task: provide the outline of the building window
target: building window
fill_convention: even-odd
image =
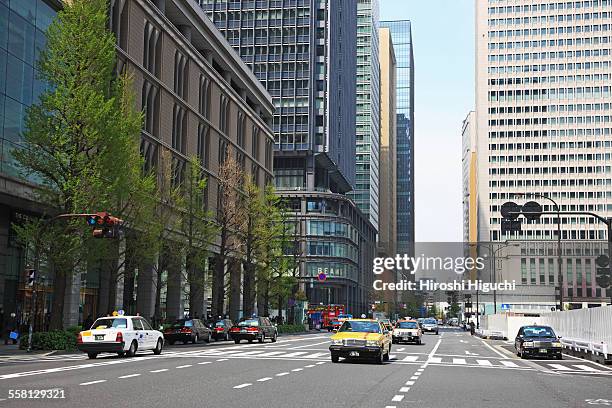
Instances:
[[[210,111],[211,87],[211,82],[209,78],[203,75],[200,76],[199,97],[199,113],[206,118],[209,119]]]
[[[218,158],[219,164],[223,164],[224,163],[228,153],[228,146],[226,141],[222,138],[219,139],[219,143]]]
[[[160,31],[154,25],[149,22],[145,23],[144,36],[144,46],[143,65],[145,69],[158,78],[160,77],[161,55],[161,43],[160,39],[161,35]]]
[[[153,136],[158,136],[159,110],[159,91],[156,86],[145,80],[143,85],[142,94],[142,109],[144,117],[143,128],[147,133]]]
[[[186,162],[183,158],[173,155],[172,158],[172,163],[171,167],[172,171],[172,177],[171,182],[173,188],[179,187],[183,184],[185,172]]]
[[[219,127],[220,131],[226,135],[228,135],[229,113],[229,99],[224,95],[220,95],[220,108]]]
[[[185,110],[181,107],[179,105],[175,105],[173,111],[172,143],[172,148],[179,152],[184,154],[186,150],[186,139],[184,133],[185,133],[187,116]]]
[[[188,83],[188,62],[187,58],[183,54],[178,51],[175,52],[174,69],[174,92],[181,98],[185,100],[187,99]]]
[[[252,137],[251,154],[253,158],[255,161],[259,161],[259,131],[260,133],[259,127],[258,127],[254,125],[252,128]]]
[[[244,148],[245,135],[246,131],[246,118],[244,113],[239,111],[238,115],[237,126],[237,144],[242,148]]]
[[[209,153],[210,147],[209,126],[201,122],[198,126],[197,152],[201,165],[205,168],[209,168]]]
[[[157,165],[158,159],[158,145],[156,142],[152,141],[145,137],[141,137],[140,152],[144,160],[143,167],[143,171],[148,174],[149,173],[154,172]]]
[[[127,50],[128,24],[128,7],[125,7],[126,0],[111,0],[110,15],[110,27],[116,38],[117,43],[122,50]]]
[[[265,164],[266,169],[271,170],[272,168],[272,142],[268,140],[266,142],[265,157],[265,161],[264,166]]]

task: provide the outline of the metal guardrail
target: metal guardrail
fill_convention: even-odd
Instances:
[[[586,341],[579,339],[561,338],[561,342],[564,348],[574,351],[585,352],[590,353],[595,355],[599,355],[603,356],[605,360],[611,360],[612,358],[611,351],[607,343],[603,342],[597,343]]]

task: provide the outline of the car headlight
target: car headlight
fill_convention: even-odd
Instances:
[[[555,348],[559,347],[558,348],[562,347],[562,344],[559,342],[553,342],[552,345],[552,347],[557,347]]]
[[[366,345],[370,347],[375,347],[379,346],[379,342],[376,340],[367,340]]]
[[[332,339],[332,345],[342,345],[343,343],[342,339]]]
[[[530,341],[526,342],[523,343],[524,347],[534,347],[534,342]]]

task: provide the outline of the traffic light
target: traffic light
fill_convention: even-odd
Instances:
[[[92,214],[87,217],[87,224],[94,227],[92,234],[94,238],[115,238],[119,237],[121,231],[120,228],[124,221],[105,212],[100,212],[96,214]]]
[[[27,276],[28,282],[27,280],[27,284],[29,287],[33,287],[35,282],[36,276],[36,270],[34,269],[26,269]]]
[[[602,288],[606,289],[610,287],[612,279],[610,271],[610,260],[608,256],[602,254],[596,258],[596,272],[597,270],[596,280],[597,284]]]

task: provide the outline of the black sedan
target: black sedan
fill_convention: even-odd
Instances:
[[[230,329],[230,335],[236,344],[238,344],[244,339],[251,343],[257,339],[259,343],[263,343],[266,338],[271,339],[272,342],[276,342],[278,334],[276,326],[273,325],[267,317],[254,317],[252,318],[245,318],[239,322]]]
[[[211,330],[198,319],[180,319],[176,321],[169,327],[164,330],[164,338],[171,346],[177,341],[182,341],[185,345],[189,342],[196,344],[201,338],[207,342],[210,342],[211,338]]]
[[[554,357],[558,359],[562,359],[562,345],[559,338],[555,333],[551,327],[547,326],[531,325],[533,326],[524,326],[520,328],[515,339],[515,347],[517,355],[522,358],[533,357]]]
[[[228,319],[221,319],[211,324],[212,333],[212,337],[217,341],[222,340],[229,340],[230,336],[229,332],[233,325],[232,321]]]

